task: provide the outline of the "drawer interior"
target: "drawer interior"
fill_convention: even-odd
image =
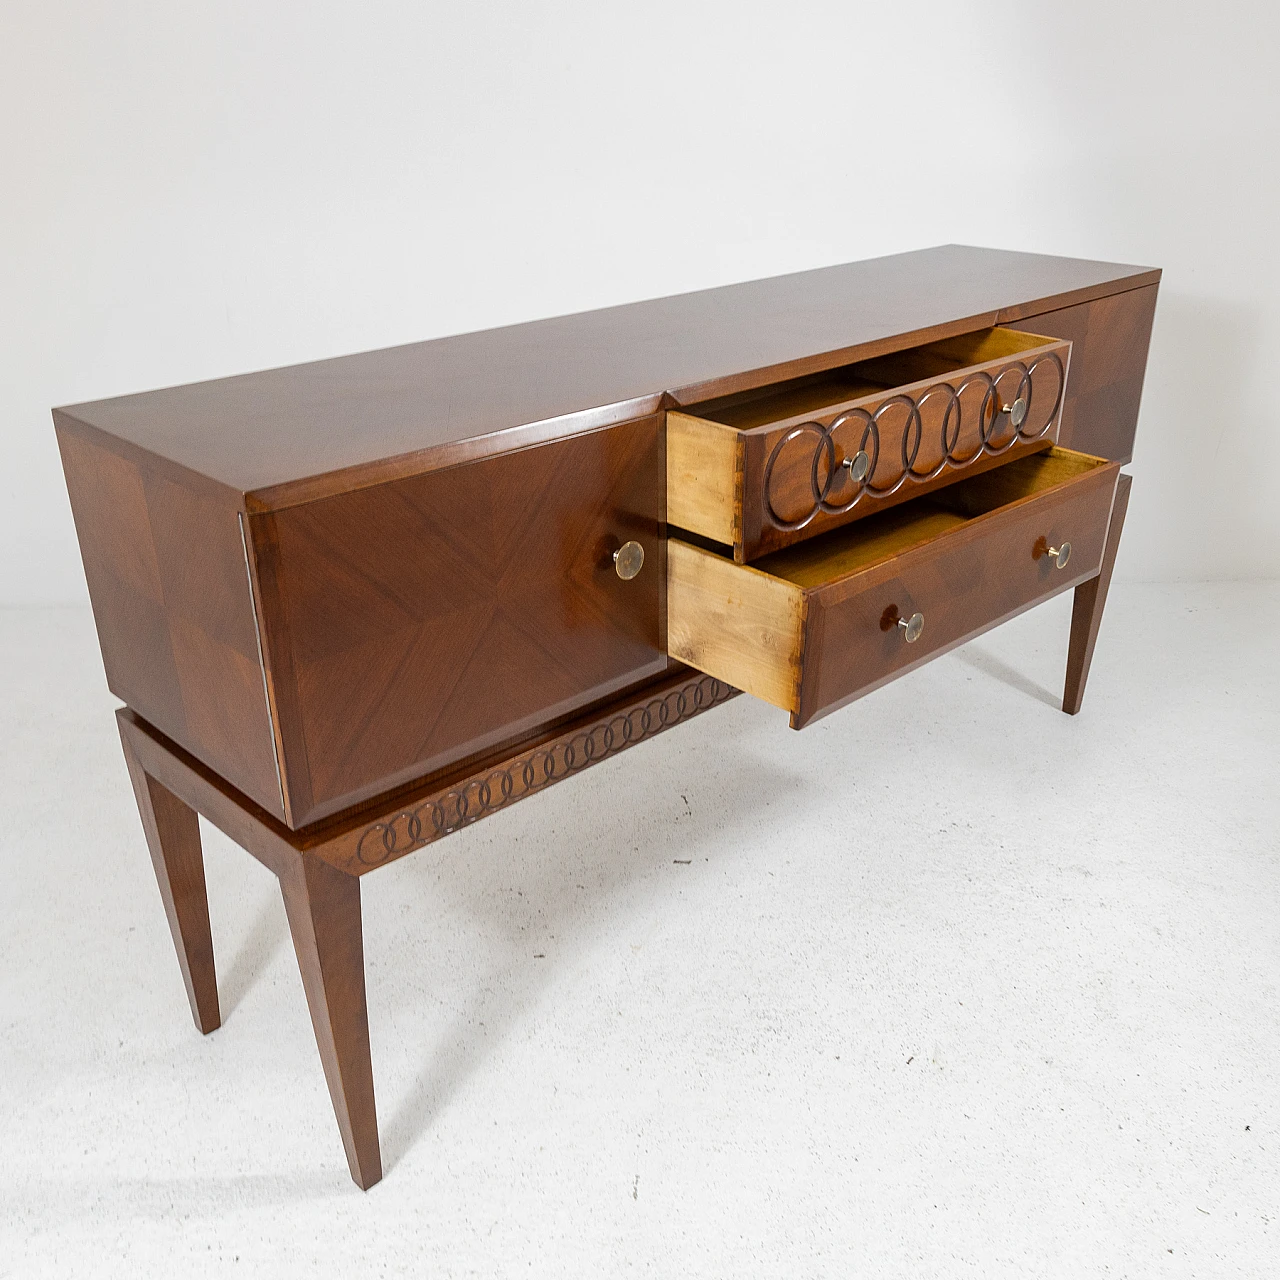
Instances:
[[[1007,359],[1052,343],[1057,340],[1000,326],[926,344],[889,355],[688,407],[687,413],[743,431],[775,423],[895,388],[947,376],[951,373],[991,361]]]

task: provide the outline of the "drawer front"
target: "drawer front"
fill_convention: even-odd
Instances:
[[[755,566],[741,565],[703,548],[672,538],[668,555],[668,646],[671,656],[789,711],[793,727],[800,727],[1032,605],[1098,574],[1120,466],[1056,449],[968,480],[937,498],[769,557]],[[924,629],[909,642],[906,624],[919,612]]]
[[[282,770],[291,826],[301,826],[382,792],[499,748],[667,668],[664,650],[665,543],[662,518],[663,434],[660,414],[637,421],[252,517],[251,532],[260,584],[263,642],[283,746]],[[627,540],[643,546],[644,562],[636,577],[623,581],[612,555]]]
[[[884,387],[873,394],[833,397],[831,404],[744,429],[732,424],[751,421],[751,403],[669,415],[669,510],[672,524],[732,545],[740,563],[913,498],[1056,442],[1067,383],[1071,343],[999,328],[977,338],[973,334],[859,364],[830,377],[833,391],[843,382]],[[777,392],[780,407],[810,392],[802,385]],[[973,360],[994,350],[1001,353],[989,359]],[[821,396],[822,379],[812,389]]]
[[[811,592],[807,612],[800,697],[792,722],[797,729],[1031,606],[1099,573],[1119,466],[1109,466],[1071,485],[990,515],[854,579]],[[897,619],[908,620],[917,612],[924,617],[924,632],[911,644]],[[1071,557],[1061,569],[1047,550],[1071,542]]]

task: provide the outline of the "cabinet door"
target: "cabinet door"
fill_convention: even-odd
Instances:
[[[291,826],[300,826],[381,792],[520,739],[665,668],[664,442],[660,415],[251,517],[260,589],[264,646],[283,746],[282,770]],[[630,580],[620,578],[612,553],[629,540],[643,547],[644,567]]]
[[[1157,285],[1150,285],[1020,320],[1017,324],[1072,342],[1071,371],[1061,418],[1059,441],[1063,446],[1124,463],[1131,461],[1157,297]]]

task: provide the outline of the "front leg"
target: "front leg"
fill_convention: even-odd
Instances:
[[[1075,588],[1065,686],[1062,710],[1073,715],[1079,712],[1105,605],[1129,501],[1131,477],[1121,473],[1118,481],[1099,574]]]
[[[121,741],[142,822],[196,1026],[206,1035],[221,1025],[201,842],[196,812],[145,771],[121,726]]]
[[[359,880],[308,853],[298,853],[280,874],[280,884],[320,1054],[353,1180],[365,1191],[378,1182],[382,1176],[369,1042]]]

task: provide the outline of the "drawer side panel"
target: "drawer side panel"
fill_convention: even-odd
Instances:
[[[797,709],[803,644],[804,596],[799,588],[673,538],[668,546],[668,653],[678,660],[735,687],[792,712]]]
[[[667,417],[667,511],[670,524],[725,544],[733,544],[740,539],[741,513],[741,453],[738,433],[732,428],[677,412],[668,412]]]

